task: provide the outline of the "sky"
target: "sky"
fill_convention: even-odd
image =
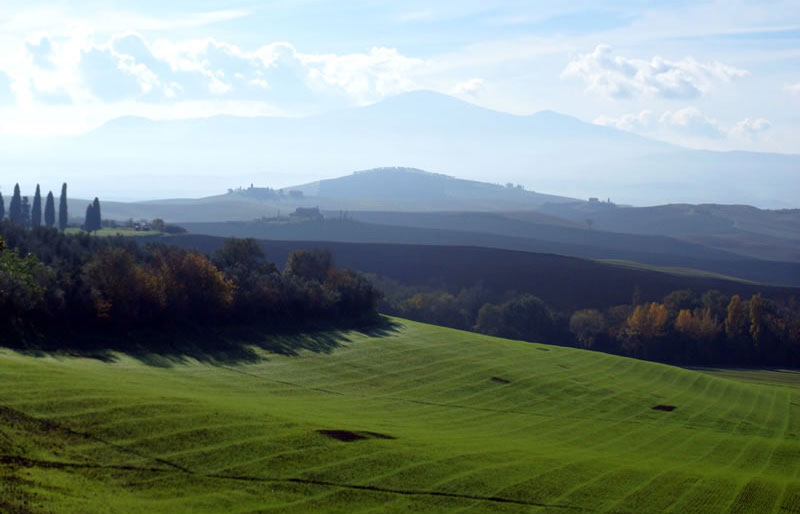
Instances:
[[[428,88],[489,108],[520,115],[547,109],[692,148],[800,153],[800,4],[797,0],[653,1],[572,1],[568,2],[448,0],[433,2],[336,1],[316,0],[247,1],[197,0],[121,2],[5,0],[0,4],[0,137],[85,134],[113,118],[132,115],[156,119],[198,118],[220,114],[301,116],[372,103],[402,92]]]

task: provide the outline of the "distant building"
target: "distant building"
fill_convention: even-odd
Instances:
[[[297,207],[295,212],[290,214],[290,216],[296,219],[307,220],[319,221],[324,219],[323,215],[320,212],[318,207],[310,208]]]
[[[599,202],[599,199],[596,197],[590,197],[588,201],[594,203]]]

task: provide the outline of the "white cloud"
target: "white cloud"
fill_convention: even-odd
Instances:
[[[33,59],[33,63],[40,68],[49,69],[53,69],[53,63],[51,59],[52,45],[49,39],[45,37],[39,39],[39,41],[35,43],[26,43],[26,47]]]
[[[414,71],[425,66],[425,62],[421,59],[402,56],[395,48],[373,47],[368,54],[351,54],[343,55],[327,54],[321,55],[297,54],[298,59],[308,70],[309,84],[318,89],[325,89],[332,86],[359,104],[369,103],[391,95],[418,88],[412,77]]]
[[[12,104],[18,112],[3,112],[6,120],[19,119],[27,113],[33,124],[45,119],[48,105],[53,115],[53,129],[63,129],[64,109],[73,108],[76,117],[90,109],[93,116],[104,109],[109,117],[122,114],[117,107],[124,105],[133,112],[148,112],[146,104],[187,105],[185,110],[159,112],[180,112],[180,117],[202,104],[202,116],[215,101],[220,113],[233,113],[230,109],[249,102],[263,102],[258,112],[279,110],[283,115],[301,115],[341,106],[367,104],[398,93],[430,86],[413,78],[431,66],[426,60],[407,57],[394,48],[374,47],[367,52],[346,54],[324,54],[302,53],[289,43],[279,42],[266,45],[252,51],[212,38],[173,41],[167,39],[149,40],[137,32],[122,32],[98,42],[88,38],[56,38],[44,35],[22,47],[28,50],[21,57],[4,63],[0,55],[0,108]],[[2,128],[14,130],[14,123],[4,123]]]
[[[632,132],[645,131],[652,127],[655,120],[653,113],[649,110],[644,110],[637,114],[628,113],[616,118],[608,116],[602,116],[595,119],[593,123],[600,125],[613,127],[621,130],[632,131]]]
[[[761,118],[755,119],[746,118],[736,123],[730,130],[729,134],[734,137],[745,139],[752,139],[756,138],[763,133],[771,128],[771,124],[765,119]]]
[[[0,106],[14,104],[15,96],[12,89],[12,82],[10,76],[6,73],[0,69]]]
[[[715,119],[708,117],[695,107],[686,107],[675,111],[666,110],[658,118],[650,110],[644,110],[637,114],[633,113],[617,117],[607,116],[601,116],[594,120],[595,124],[614,127],[621,130],[644,133],[657,136],[668,135],[713,139],[733,138],[753,141],[772,127],[769,121],[762,118],[753,119],[746,118],[726,128]]]
[[[786,85],[785,88],[788,91],[793,94],[797,94],[800,95],[800,82],[796,82],[798,83],[790,84]]]
[[[694,107],[687,107],[676,111],[665,111],[659,118],[660,123],[670,128],[683,132],[703,137],[712,138],[719,138],[725,136],[716,120],[706,116]]]
[[[595,124],[613,127],[622,130],[652,134],[665,131],[691,136],[697,136],[707,138],[719,138],[724,136],[724,132],[717,121],[704,115],[697,107],[686,107],[675,111],[667,110],[657,117],[651,110],[644,110],[638,113],[629,113],[618,117],[602,116],[594,120]]]
[[[562,73],[562,78],[578,78],[586,83],[588,91],[596,91],[614,98],[628,98],[638,95],[648,95],[666,98],[684,99],[697,97],[709,92],[715,83],[732,81],[748,75],[747,71],[717,62],[709,63],[700,63],[690,56],[678,61],[670,61],[657,56],[649,60],[612,56],[612,47],[605,45],[598,45],[592,53],[582,55],[570,61]]]
[[[473,78],[468,80],[458,83],[451,89],[450,93],[456,96],[469,97],[474,98],[485,92],[486,88],[484,79],[478,78]]]

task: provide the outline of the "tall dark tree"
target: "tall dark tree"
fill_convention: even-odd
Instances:
[[[91,232],[99,230],[102,224],[100,209],[99,199],[95,198],[93,202],[87,206],[84,226],[85,230]]]
[[[5,206],[2,194],[0,192],[0,220],[2,220],[5,215]]]
[[[40,226],[42,221],[42,212],[41,197],[40,188],[39,184],[37,184],[33,201],[31,213],[31,226],[36,227]]]
[[[86,209],[85,220],[83,227],[86,231],[90,232],[93,231],[93,206],[90,202]]]
[[[67,226],[68,220],[67,197],[67,184],[63,183],[60,198],[59,213],[58,226],[61,231],[65,230]]]
[[[44,211],[44,219],[46,227],[55,227],[55,212],[54,197],[51,190],[47,196]]]
[[[96,196],[92,203],[93,211],[93,226],[94,230],[100,230],[102,227],[101,209],[99,200]]]
[[[14,192],[9,206],[9,220],[15,223],[21,223],[22,219],[22,213],[21,196],[20,191],[19,184],[15,184]]]
[[[20,224],[24,226],[30,226],[31,218],[31,212],[30,203],[28,197],[24,196],[21,203],[21,215]]]

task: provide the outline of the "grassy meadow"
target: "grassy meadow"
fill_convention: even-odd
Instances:
[[[106,360],[0,351],[0,512],[104,513],[257,512],[571,512],[684,513],[707,512],[800,513],[800,375],[784,372],[771,381],[769,373],[696,371],[573,349],[510,341],[395,319],[393,325],[380,333],[332,332],[266,340],[249,351],[234,354],[106,356]]]
[[[142,236],[153,236],[162,234],[162,232],[153,230],[142,230],[138,231],[133,228],[125,227],[104,227],[101,229],[93,232],[91,234],[99,237],[110,236],[129,236],[133,237]],[[70,227],[65,230],[65,233],[70,234],[78,234],[86,231],[75,227]]]

